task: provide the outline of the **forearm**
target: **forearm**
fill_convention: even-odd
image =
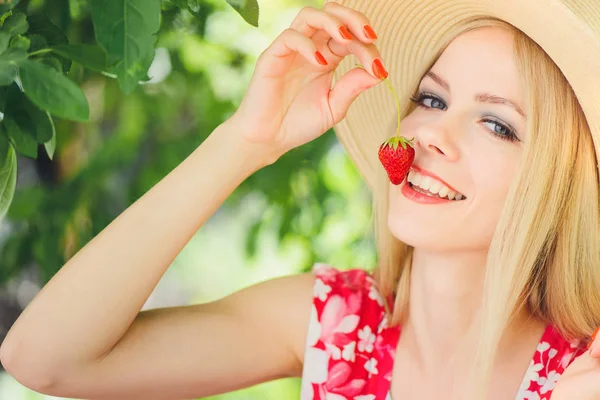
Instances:
[[[170,264],[191,238],[230,194],[243,180],[269,162],[265,162],[267,155],[259,148],[245,145],[236,138],[236,131],[225,123],[219,127],[182,163],[126,210],[66,263],[28,306],[9,332],[2,347],[3,361],[19,363],[18,359],[25,359],[28,367],[48,371],[60,365],[81,365],[99,358],[113,347],[124,334]]]

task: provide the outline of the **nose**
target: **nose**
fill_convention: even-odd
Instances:
[[[415,147],[419,148],[424,152],[428,152],[432,155],[445,157],[444,158],[449,161],[456,161],[459,157],[459,151],[455,137],[451,133],[448,126],[444,126],[443,124],[438,123],[436,124],[427,124],[423,125],[417,129],[416,134]]]

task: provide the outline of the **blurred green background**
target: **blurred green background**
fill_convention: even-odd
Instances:
[[[91,109],[91,121],[83,124],[56,119],[57,142],[56,155],[52,161],[40,154],[37,160],[20,156],[18,160],[17,192],[7,216],[0,226],[0,342],[22,310],[41,288],[73,254],[201,144],[214,128],[230,116],[242,99],[252,74],[257,57],[291,22],[304,5],[321,6],[320,1],[272,0],[260,3],[259,28],[249,25],[224,0],[199,1],[195,14],[178,9],[163,12],[156,54],[149,73],[151,80],[128,95],[123,94],[115,80],[74,65],[69,75],[82,85]],[[374,266],[375,260],[374,244],[369,229],[371,215],[369,192],[331,130],[318,139],[287,154],[276,163],[254,174],[242,184],[194,237],[173,263],[145,305],[144,309],[210,301],[257,282],[275,277],[309,270],[314,262],[325,262],[341,268]],[[37,0],[38,7],[56,7],[48,16],[58,25],[69,19],[68,35],[82,41],[94,35],[88,6],[85,0]],[[209,398],[216,400],[261,399],[294,399],[299,397],[300,379],[283,379],[239,391]],[[0,400],[50,399],[22,386],[0,368]]]

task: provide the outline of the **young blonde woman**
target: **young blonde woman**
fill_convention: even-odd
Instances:
[[[305,7],[293,22],[260,56],[241,107],[183,162],[74,256],[38,295],[11,329],[0,350],[3,365],[26,387],[56,396],[101,399],[182,399],[212,395],[287,376],[303,376],[302,398],[330,400],[439,399],[592,399],[600,398],[600,344],[588,339],[600,323],[600,254],[598,158],[600,131],[600,7],[595,0],[346,0],[326,3],[321,9]],[[332,127],[373,191],[374,228],[379,261],[374,276],[360,269],[342,271],[325,264],[316,264],[312,273],[269,280],[208,304],[139,311],[172,260],[237,185],[258,169],[275,162],[282,154],[319,136]],[[394,134],[400,120],[402,136],[414,139],[416,157],[410,173],[400,185],[391,185],[377,158],[378,145]],[[400,115],[394,97],[380,81],[387,76],[400,94]]]

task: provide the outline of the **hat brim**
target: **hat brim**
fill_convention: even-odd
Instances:
[[[561,70],[572,87],[581,105],[592,133],[596,155],[600,150],[600,2],[596,0],[336,0],[336,2],[361,12],[368,17],[379,38],[375,43],[380,52],[389,75],[388,79],[397,91],[401,101],[401,107],[406,107],[413,90],[442,47],[449,40],[448,33],[456,23],[477,16],[489,16],[503,20],[520,29],[543,48]],[[397,106],[393,95],[385,85],[380,84],[362,93],[352,104],[345,118],[334,127],[334,131],[368,185],[373,188],[378,174],[385,174],[377,156],[378,148],[383,141],[395,134]],[[355,66],[360,61],[351,54],[341,62],[334,72],[334,83]]]

